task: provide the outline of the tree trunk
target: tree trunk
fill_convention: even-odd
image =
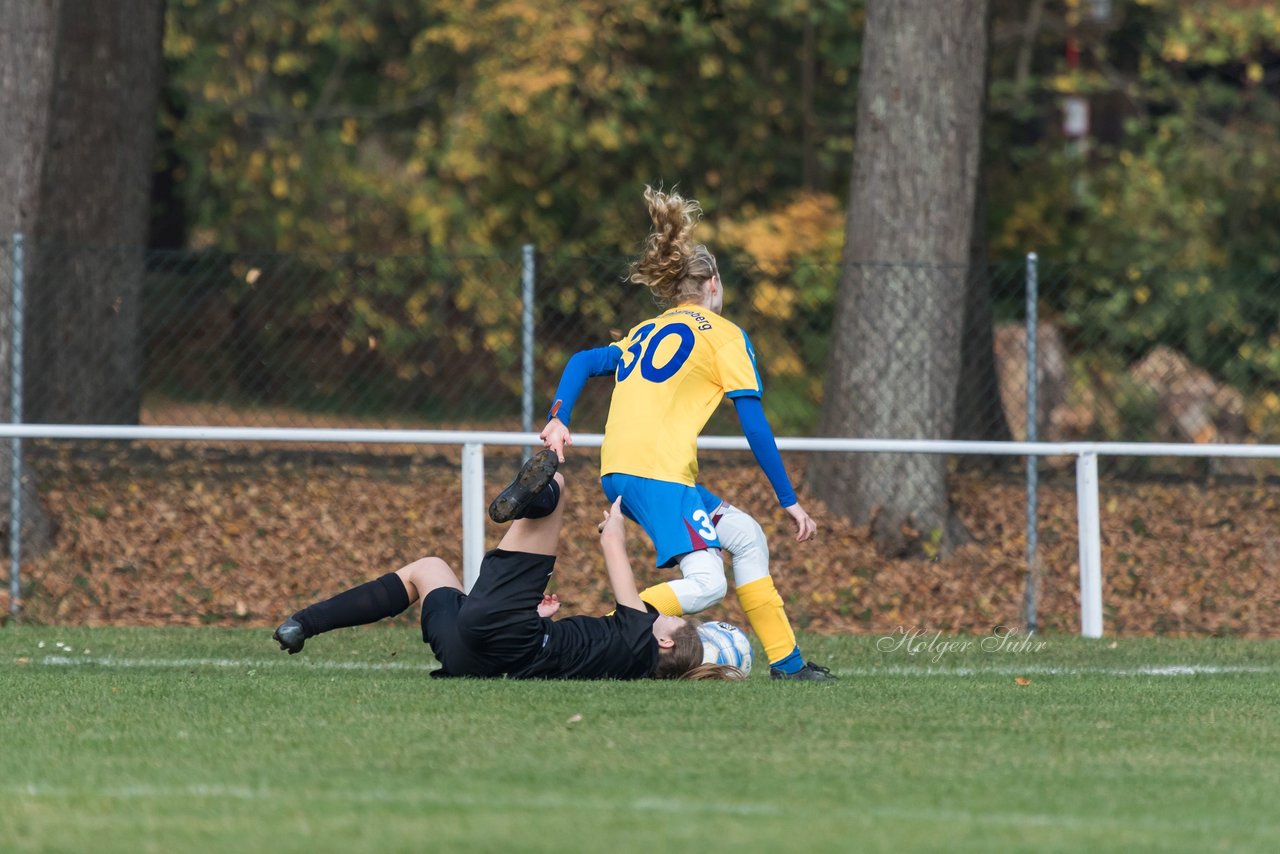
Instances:
[[[161,64],[162,0],[116,0],[110,3],[80,3],[63,7],[56,23],[53,80],[43,166],[39,176],[38,207],[31,264],[27,360],[28,420],[44,422],[136,423],[139,414],[141,357],[138,327]]]
[[[859,90],[856,151],[847,224],[844,262],[822,418],[827,435],[889,438],[949,438],[953,431],[981,139],[988,0],[869,0]],[[904,554],[916,546],[931,554],[947,548],[955,535],[946,488],[946,459],[940,456],[868,454],[840,457],[812,470],[811,483],[818,498],[859,524],[871,522],[873,536],[884,554]]]
[[[33,3],[23,0],[0,0],[0,187],[0,244],[4,257],[0,259],[0,357],[0,422],[12,421],[12,304],[17,270],[14,265],[14,235],[21,232],[28,242],[38,216],[39,180],[45,155],[53,76],[53,60],[60,3],[54,1]],[[25,554],[37,553],[47,546],[49,522],[38,501],[37,485],[30,466],[24,466],[22,488],[24,522],[22,540]],[[9,440],[0,441],[0,534],[7,566],[14,459]],[[7,603],[7,583],[0,595]]]
[[[995,354],[991,298],[992,278],[989,262],[986,228],[985,152],[980,142],[969,260],[970,264],[961,337],[960,377],[956,399],[954,438],[990,441],[1009,441],[1012,437],[1001,401]],[[1011,457],[993,456],[965,456],[959,463],[965,467],[997,468],[1007,465]],[[986,116],[991,74],[990,57],[985,61],[981,115]],[[991,20],[987,17],[987,35],[989,44]]]
[[[116,2],[64,4],[58,0],[0,0],[0,199],[0,244],[5,248],[0,307],[0,420],[11,420],[11,312],[14,276],[11,236],[20,232],[25,236],[24,420],[137,422],[140,367],[137,326],[160,69],[162,0],[120,0]],[[33,467],[23,465],[23,556],[39,553],[51,535],[49,521],[38,502]],[[6,441],[0,447],[0,539],[8,540],[13,457]]]

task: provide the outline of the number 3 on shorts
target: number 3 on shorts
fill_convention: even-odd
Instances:
[[[694,521],[700,523],[700,527],[698,533],[705,539],[713,539],[717,537],[716,531],[709,515],[705,510],[697,510],[691,515]]]

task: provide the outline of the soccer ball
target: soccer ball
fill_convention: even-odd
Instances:
[[[749,674],[752,666],[752,647],[749,639],[743,631],[730,623],[719,621],[703,622],[697,630],[704,647],[704,663],[728,665],[738,668],[745,674]]]

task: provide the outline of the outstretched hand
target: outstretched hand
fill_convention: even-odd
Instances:
[[[597,526],[601,536],[601,540],[612,539],[622,541],[625,537],[624,517],[620,507],[621,497],[619,496],[608,510],[603,512],[603,519]]]
[[[565,462],[564,448],[573,444],[572,437],[568,427],[557,418],[552,417],[540,434],[545,447],[554,451],[557,455],[559,464]]]
[[[796,542],[804,542],[810,540],[816,535],[817,528],[816,523],[798,503],[785,508],[787,513],[791,515],[796,526]]]

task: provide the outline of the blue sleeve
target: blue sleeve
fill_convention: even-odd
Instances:
[[[611,346],[580,351],[574,354],[566,365],[556,391],[554,400],[559,400],[561,404],[556,416],[568,427],[575,403],[590,377],[608,375],[614,372],[621,357],[621,349]],[[553,416],[548,411],[548,421]]]
[[[797,503],[796,495],[782,460],[769,424],[763,410],[761,399],[756,396],[740,396],[733,399],[741,427],[757,462],[768,478],[782,507],[786,508]]]

